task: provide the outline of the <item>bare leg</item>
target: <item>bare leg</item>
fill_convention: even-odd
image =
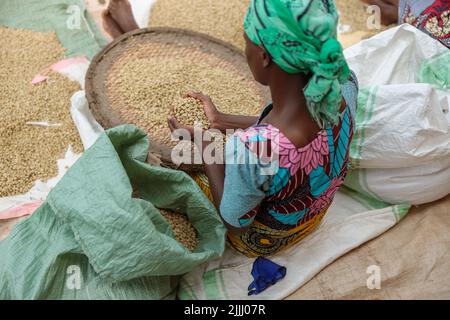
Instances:
[[[108,10],[104,10],[102,13],[103,25],[103,27],[108,34],[113,38],[117,38],[118,37],[124,33],[122,29],[120,27],[115,21],[112,17]]]
[[[125,33],[139,28],[133,16],[131,6],[128,0],[110,0],[110,2],[107,9],[111,16],[122,30]]]
[[[381,23],[384,25],[390,25],[398,22],[398,6],[399,0],[362,0],[363,2],[368,4],[371,5],[377,5],[381,10]]]

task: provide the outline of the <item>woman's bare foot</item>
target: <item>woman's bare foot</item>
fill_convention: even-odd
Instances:
[[[125,33],[139,28],[133,16],[131,6],[128,0],[110,0],[107,10],[108,10],[110,15],[121,29]]]
[[[103,27],[106,32],[113,38],[116,38],[123,34],[124,32],[112,17],[108,9],[107,9],[102,12]]]

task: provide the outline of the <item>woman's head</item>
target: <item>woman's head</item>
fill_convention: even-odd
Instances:
[[[258,46],[251,41],[244,32],[244,37],[246,45],[245,49],[245,53],[249,67],[256,81],[257,81],[263,85],[268,85],[270,75],[269,68],[272,62],[270,56],[265,49],[260,46]]]
[[[336,39],[338,16],[334,1],[327,0],[251,0],[244,25],[246,42],[247,42],[246,53],[249,65],[257,81],[267,85],[270,67],[273,62],[284,71],[291,74],[299,73],[311,75],[310,81],[304,89],[304,94],[312,117],[321,125],[330,122],[336,122],[341,101],[340,83],[346,81],[349,75],[349,69],[344,58],[341,46]]]

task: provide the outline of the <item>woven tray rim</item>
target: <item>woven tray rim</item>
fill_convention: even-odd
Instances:
[[[98,96],[95,91],[94,79],[96,75],[95,72],[97,67],[108,54],[112,50],[117,46],[135,36],[152,33],[155,34],[176,34],[198,39],[213,43],[228,50],[233,54],[245,59],[244,51],[234,45],[206,34],[185,29],[166,27],[147,27],[126,33],[115,39],[101,50],[92,60],[87,71],[85,79],[85,92],[89,107],[95,118],[104,127],[114,127],[123,123],[119,116],[108,106],[103,106],[99,101]],[[179,169],[189,172],[203,172],[203,165],[197,164],[186,164],[176,165],[172,163],[171,158],[172,147],[153,140],[150,146],[150,152],[158,155],[162,162],[162,166]],[[101,107],[110,113],[108,119],[98,112]],[[266,90],[262,90],[265,99],[269,98]],[[149,136],[151,139],[151,134],[146,132]]]

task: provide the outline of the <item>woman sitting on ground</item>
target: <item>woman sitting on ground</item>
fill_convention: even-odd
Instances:
[[[357,86],[355,76],[351,74],[344,58],[341,46],[336,39],[338,16],[334,1],[252,0],[245,21],[246,54],[249,66],[256,80],[270,89],[273,102],[267,106],[259,117],[229,115],[218,112],[210,98],[196,92],[190,95],[203,102],[205,112],[213,128],[221,130],[232,129],[246,129],[231,136],[226,146],[225,165],[218,163],[204,166],[213,201],[229,231],[227,236],[230,244],[239,251],[248,256],[266,256],[276,253],[297,243],[315,229],[328,210],[347,173],[349,149],[353,134],[353,119],[356,108]],[[193,135],[195,128],[179,124],[175,118],[169,118],[171,130],[186,129]],[[204,151],[209,142],[199,142],[199,148]],[[129,10],[129,15],[132,19],[130,6],[123,5],[121,10]],[[128,17],[121,28],[131,27]],[[120,0],[112,1],[118,3],[128,3]],[[108,17],[115,18],[111,11]]]
[[[204,164],[214,202],[228,230],[228,240],[234,248],[248,256],[266,256],[287,248],[298,242],[312,231],[321,221],[331,204],[347,173],[348,155],[353,133],[353,117],[356,107],[357,86],[355,77],[351,74],[344,58],[341,46],[336,39],[338,15],[333,1],[321,1],[301,2],[290,0],[252,0],[245,21],[246,54],[249,66],[256,80],[262,84],[270,87],[273,102],[266,107],[259,118],[229,115],[219,113],[210,98],[201,94],[190,94],[203,102],[206,114],[214,128],[219,130],[248,128],[231,136],[226,146],[225,164]],[[180,125],[175,118],[169,118],[169,124],[172,130],[183,128],[193,133],[195,128]],[[200,142],[199,148],[204,151],[209,142]]]

